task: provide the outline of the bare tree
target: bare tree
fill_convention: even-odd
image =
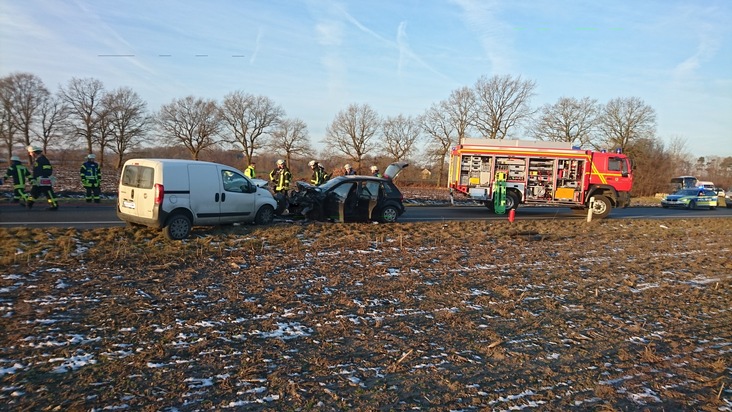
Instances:
[[[408,158],[415,148],[415,144],[419,138],[421,133],[419,126],[413,117],[400,115],[393,117],[387,117],[382,124],[382,132],[384,137],[382,149],[392,160],[397,161]]]
[[[35,134],[40,140],[45,152],[52,140],[60,138],[60,131],[62,130],[69,115],[69,111],[64,102],[58,95],[48,95],[39,108],[38,117],[39,115],[39,126]]]
[[[419,123],[424,133],[427,135],[428,141],[426,149],[426,153],[439,167],[437,186],[442,186],[442,180],[444,173],[446,159],[452,147],[458,142],[459,128],[460,122],[455,123],[457,119],[452,117],[448,108],[451,106],[450,101],[441,101],[440,103],[434,104],[419,118]]]
[[[536,139],[545,141],[566,142],[585,147],[591,143],[596,122],[597,114],[597,101],[588,97],[580,99],[569,97],[560,97],[556,103],[542,106],[539,117],[532,127],[531,132]]]
[[[171,103],[162,106],[155,121],[162,134],[162,142],[172,145],[183,144],[191,155],[193,160],[199,160],[200,153],[204,150],[214,147],[218,143],[216,139],[222,125],[220,113],[215,101],[188,96],[182,99],[174,99]]]
[[[6,85],[6,78],[2,78],[0,81],[0,137],[7,150],[7,156],[6,160],[9,162],[10,157],[13,152],[13,147],[15,143],[15,128],[12,121],[11,113],[10,102],[6,95],[10,91]]]
[[[11,155],[12,155],[15,143],[16,128],[13,123],[10,110],[4,98],[0,103],[0,137],[7,150],[7,159],[8,163]],[[0,87],[0,93],[4,93],[4,88]]]
[[[379,116],[376,111],[367,104],[351,104],[346,109],[341,111],[337,114],[332,122],[326,129],[326,135],[324,142],[356,163],[357,165],[356,169],[360,170],[362,161],[365,156],[376,148],[376,144],[372,140],[379,130],[381,123]]]
[[[689,160],[693,156],[687,151],[686,144],[687,144],[686,139],[680,136],[675,136],[671,138],[668,147],[668,152],[674,167],[674,176],[691,175],[692,164]]]
[[[286,164],[290,167],[293,156],[304,156],[313,152],[309,137],[306,123],[300,119],[284,119],[279,123],[277,127],[272,133],[272,137],[270,145],[274,153],[283,154],[285,158]]]
[[[520,76],[515,78],[509,75],[500,76],[496,75],[488,79],[483,76],[476,82],[474,89],[476,99],[475,114],[473,124],[485,138],[494,139],[502,139],[506,138],[511,128],[530,118],[533,113],[529,105],[531,97],[533,96],[536,85],[534,81],[522,80]]]
[[[38,76],[28,73],[14,73],[2,79],[2,92],[3,106],[6,111],[13,128],[19,132],[25,145],[31,145],[31,134],[34,122],[37,118],[38,111],[43,102],[49,95],[49,93],[42,81]]]
[[[93,78],[72,78],[65,88],[61,88],[60,92],[70,111],[69,124],[75,138],[80,137],[84,139],[88,153],[92,153],[95,140],[95,135],[99,128],[98,124],[101,120],[99,114],[99,107],[104,94],[104,89],[101,81]]]
[[[663,143],[656,137],[638,139],[634,141],[633,146],[626,154],[630,156],[634,161],[635,166],[634,170],[633,193],[637,196],[650,196],[659,192],[663,192],[668,188],[670,179],[675,176],[675,166],[669,151],[665,147]]]
[[[101,103],[96,110],[98,120],[97,125],[97,132],[95,135],[94,141],[99,149],[99,164],[100,168],[103,168],[105,163],[105,155],[106,149],[111,148],[114,138],[109,109],[111,105],[109,101],[111,95],[104,93],[101,100]]]
[[[467,137],[472,125],[475,121],[475,115],[476,99],[474,91],[466,86],[453,91],[446,102],[440,103],[441,110],[445,112],[449,121],[455,128],[457,141],[460,142]]]
[[[236,145],[240,145],[246,157],[247,163],[251,163],[254,152],[264,146],[267,142],[262,142],[260,138],[273,130],[285,115],[285,111],[266,96],[256,96],[239,91],[235,91],[225,96],[221,110],[221,115],[226,126],[232,134],[232,138],[226,141]]]
[[[110,124],[110,128],[113,138],[110,147],[113,152],[118,155],[115,169],[120,169],[124,162],[124,157],[126,153],[139,147],[148,128],[150,119],[147,113],[147,103],[141,99],[139,95],[130,88],[124,87],[114,90],[106,95],[104,101],[105,110]]]
[[[598,119],[598,126],[600,143],[606,147],[626,151],[636,142],[642,139],[649,139],[655,137],[656,125],[656,116],[655,111],[651,106],[647,105],[639,97],[630,97],[628,98],[616,98],[611,100],[601,109]]]

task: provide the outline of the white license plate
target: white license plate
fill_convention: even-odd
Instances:
[[[135,209],[136,207],[134,202],[132,201],[123,201],[122,204],[123,207],[131,209]]]

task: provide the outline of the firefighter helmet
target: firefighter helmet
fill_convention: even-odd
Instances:
[[[314,160],[311,160],[308,164],[308,166],[312,167],[316,165],[318,163]]]
[[[42,152],[42,149],[38,146],[33,146],[29,145],[28,147],[27,145],[27,150],[29,153]]]
[[[378,167],[376,165],[372,165],[370,168],[371,171],[374,172],[378,171]]]
[[[96,158],[95,154],[92,153],[87,155],[87,159],[92,160],[96,159]]]
[[[352,168],[350,164],[345,164],[344,168],[347,170],[351,170]]]
[[[11,156],[11,161],[15,161],[19,162],[21,161],[19,157],[20,156],[13,155],[15,156]]]
[[[276,163],[278,164],[276,165],[284,165],[285,163],[286,162],[282,159],[278,159]]]

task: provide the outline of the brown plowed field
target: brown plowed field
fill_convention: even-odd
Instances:
[[[10,410],[153,410],[176,411],[221,410],[425,410],[448,411],[495,410],[679,410],[732,411],[732,301],[731,218],[663,221],[611,220],[588,223],[578,221],[470,222],[381,225],[361,224],[277,224],[266,227],[239,226],[194,232],[191,240],[169,243],[158,232],[117,228],[86,231],[7,229],[0,232],[0,403]]]

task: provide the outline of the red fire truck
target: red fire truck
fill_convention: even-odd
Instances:
[[[505,207],[506,211],[517,208],[519,204],[565,206],[584,213],[591,207],[595,218],[605,218],[614,207],[625,207],[629,206],[633,177],[630,159],[620,152],[598,152],[573,148],[570,143],[533,141],[480,139],[467,138],[451,151],[448,184],[452,192],[458,192],[484,203],[489,209],[493,209],[493,192],[496,176],[505,177],[506,188]]]

